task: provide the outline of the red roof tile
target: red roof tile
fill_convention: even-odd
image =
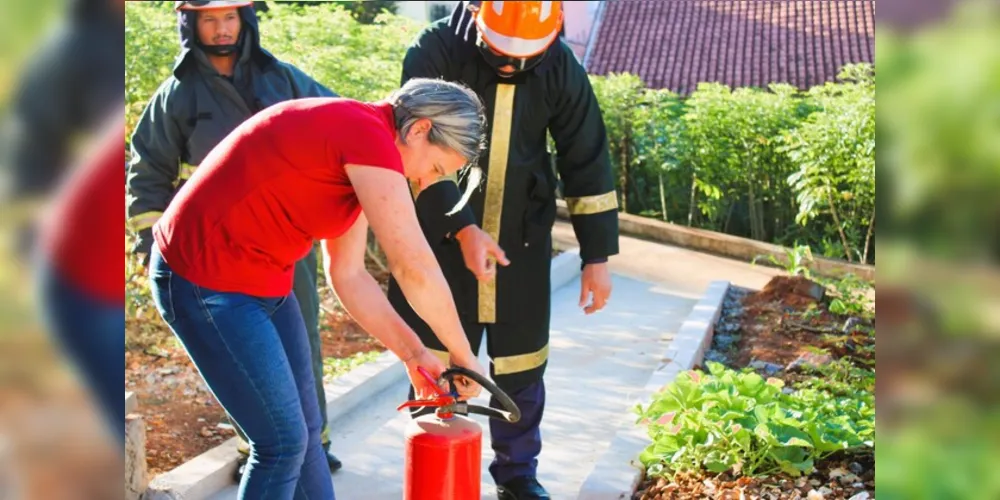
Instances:
[[[715,81],[734,87],[749,86],[764,87],[771,82],[786,82],[803,89],[834,79],[844,63],[874,62],[874,0],[615,0],[605,2],[587,64],[588,73],[599,75],[627,72],[639,75],[649,87],[668,88],[683,95],[692,92],[700,82]]]

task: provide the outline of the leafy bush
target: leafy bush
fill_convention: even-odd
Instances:
[[[972,402],[959,395],[952,394],[944,398],[935,398],[899,414],[899,418],[882,427],[884,438],[877,458],[880,466],[875,496],[884,500],[919,500],[1000,498],[1000,453],[1000,409],[994,405],[985,406],[979,401]]]
[[[787,85],[773,85],[770,92],[750,89],[731,90],[721,84],[702,84],[687,101],[688,111],[685,116],[683,160],[692,167],[692,211],[696,207],[705,218],[707,227],[723,231],[729,228],[733,211],[737,203],[745,203],[750,236],[758,241],[780,235],[781,227],[765,228],[765,222],[772,221],[779,225],[783,210],[782,199],[790,197],[790,189],[785,181],[793,169],[787,157],[779,151],[777,137],[797,124],[801,100],[795,99],[795,89]],[[765,216],[766,207],[771,216]]]
[[[875,424],[874,375],[857,378],[855,370],[848,376],[819,379],[788,394],[783,392],[784,383],[776,378],[765,379],[753,372],[739,373],[709,361],[709,373],[694,371],[681,373],[676,380],[655,396],[648,407],[637,406],[636,410],[641,421],[647,422],[653,443],[639,456],[650,475],[667,475],[677,472],[711,471],[720,472],[731,470],[747,475],[763,475],[782,472],[795,476],[813,471],[815,462],[835,452],[874,448]]]
[[[884,180],[878,211],[885,211],[886,229],[893,238],[906,244],[905,250],[910,253],[936,256],[956,262],[996,262],[1000,252],[1000,163],[1000,120],[997,115],[1000,101],[1000,52],[994,50],[1000,42],[1000,11],[996,2],[972,0],[954,3],[947,20],[912,33],[884,29],[876,30],[879,66],[878,128],[879,175]]]
[[[705,83],[684,99],[665,90],[648,90],[638,77],[626,73],[591,78],[607,125],[612,159],[624,212],[660,217],[668,221],[791,246],[811,246],[824,256],[874,262],[870,246],[874,233],[874,87],[871,65],[845,66],[841,82],[823,85],[803,93],[780,83],[765,89],[732,89],[717,83]]]
[[[677,203],[686,188],[682,176],[670,175],[680,167],[678,154],[680,118],[684,109],[681,98],[668,90],[646,89],[639,77],[629,74],[619,74],[606,77],[591,77],[596,97],[600,103],[609,138],[610,154],[615,172],[616,186],[621,195],[622,211],[650,215],[659,215],[667,221],[667,213],[681,213],[683,205]]]
[[[833,221],[823,232],[838,234],[843,257],[850,261],[867,261],[870,246],[873,242],[875,218],[875,113],[874,77],[869,67],[854,65],[845,68],[840,77],[848,83],[826,85],[812,89],[810,94],[820,109],[808,117],[802,125],[787,134],[783,141],[787,146],[781,148],[799,168],[789,179],[797,194],[799,210],[796,220],[801,223],[814,219],[821,213],[828,213]]]
[[[262,45],[281,59],[295,65],[341,96],[368,101],[382,99],[399,86],[405,49],[424,26],[404,17],[392,15],[380,15],[374,24],[363,24],[354,20],[349,12],[332,2],[304,8],[279,4],[261,18]]]
[[[127,135],[131,135],[146,104],[164,80],[170,76],[175,58],[179,53],[180,45],[176,22],[176,15],[170,7],[138,2],[127,2],[126,8],[125,33],[126,37],[125,54],[125,83],[126,123]]]

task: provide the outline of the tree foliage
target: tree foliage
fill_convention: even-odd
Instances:
[[[874,233],[874,82],[870,65],[846,66],[839,82],[826,84],[803,93],[785,84],[773,84],[767,89],[731,88],[715,83],[702,83],[693,94],[683,99],[665,90],[649,90],[635,75],[619,74],[592,78],[608,130],[612,161],[624,211],[789,246],[810,245],[826,256],[873,262],[869,241]]]
[[[799,209],[796,219],[801,224],[815,219],[821,214],[828,214],[835,224],[826,231],[837,231],[844,257],[848,260],[866,260],[875,224],[875,101],[873,77],[867,67],[853,66],[845,69],[841,76],[847,83],[826,85],[812,89],[810,93],[819,109],[783,138],[787,146],[783,148],[798,169],[789,179],[797,194]]]

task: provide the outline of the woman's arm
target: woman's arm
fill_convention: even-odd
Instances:
[[[322,241],[324,266],[328,281],[349,314],[366,330],[378,339],[403,361],[409,378],[419,400],[431,398],[436,394],[435,389],[419,372],[419,367],[427,370],[436,378],[446,369],[445,365],[425,348],[418,337],[394,311],[377,283],[364,267],[364,257],[367,234],[367,222],[362,214],[345,235],[335,240]],[[456,386],[463,398],[475,397],[479,392],[479,386],[466,383]]]
[[[346,170],[368,221],[386,254],[390,269],[415,312],[427,323],[449,352],[455,364],[472,368],[478,365],[461,324],[451,292],[442,272],[420,228],[406,180],[398,173],[387,169],[348,165]],[[393,312],[394,320],[403,321]]]
[[[374,336],[402,360],[406,362],[418,356],[425,349],[419,338],[394,310],[387,300],[383,291],[365,267],[364,259],[368,225],[363,213],[349,230],[342,236],[334,240],[322,240],[323,262],[327,279],[343,306],[361,327]]]

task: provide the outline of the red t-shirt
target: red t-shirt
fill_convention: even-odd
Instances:
[[[61,182],[41,222],[39,243],[50,258],[52,264],[59,274],[83,292],[108,303],[124,305],[125,296],[123,282],[123,240],[122,229],[126,214],[123,199],[125,180],[125,134],[124,110],[120,110],[116,119],[98,138],[82,160]]]
[[[287,101],[265,109],[239,126],[213,149],[178,193],[152,231],[166,261],[177,274],[198,285],[221,292],[236,292],[265,297],[280,297],[291,293],[295,263],[309,253],[315,239],[335,239],[351,227],[362,210],[344,167],[348,163],[384,168],[404,173],[396,142],[392,107],[386,102],[371,104],[340,98],[312,98]]]

